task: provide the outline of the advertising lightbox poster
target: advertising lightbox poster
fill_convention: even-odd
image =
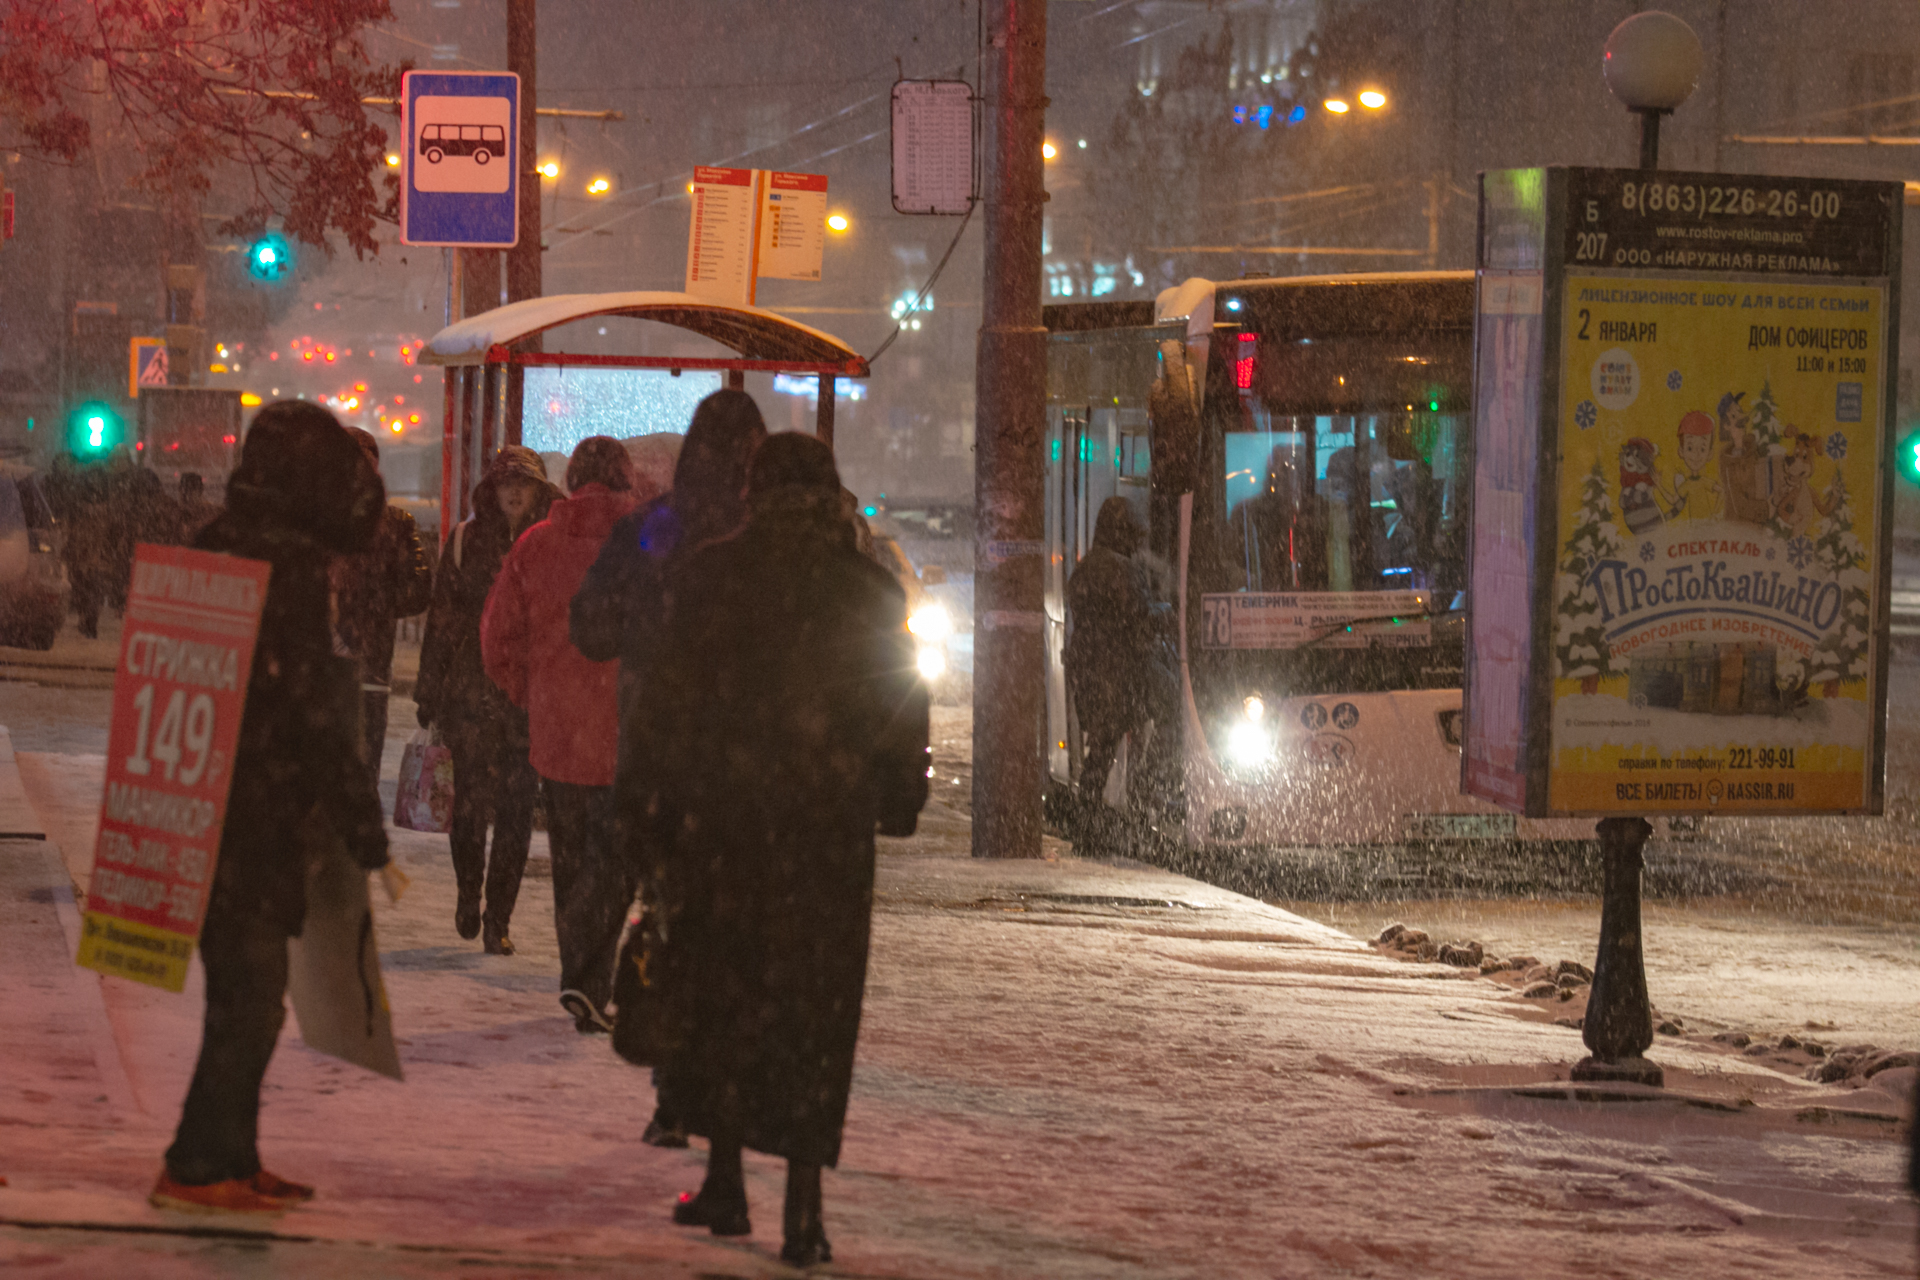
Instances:
[[[1532,419],[1543,450],[1537,469],[1525,686],[1533,695],[1511,753],[1519,779],[1463,775],[1469,791],[1531,815],[1876,813],[1882,810],[1893,365],[1896,346],[1900,185],[1617,170],[1546,170],[1545,372]],[[1477,497],[1500,467],[1498,398],[1477,401]],[[1468,699],[1469,740],[1508,733],[1491,691]],[[1482,269],[1482,343],[1488,338],[1486,298],[1502,276]],[[1477,620],[1485,583],[1472,584],[1473,644],[1485,642]]]
[[[270,566],[265,562],[179,548],[140,544],[136,549],[113,694],[101,814],[77,964],[177,992],[184,987],[190,957],[200,931],[213,878]]]

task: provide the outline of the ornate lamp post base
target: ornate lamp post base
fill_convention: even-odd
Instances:
[[[1605,1082],[1641,1084],[1656,1088],[1664,1087],[1664,1070],[1657,1064],[1637,1054],[1618,1061],[1605,1061],[1591,1056],[1581,1060],[1571,1070],[1571,1079],[1580,1082]]]
[[[1665,1082],[1662,1069],[1642,1056],[1653,1041],[1653,1027],[1643,962],[1641,912],[1642,850],[1653,828],[1643,818],[1607,818],[1596,824],[1604,862],[1604,882],[1599,944],[1582,1036],[1592,1055],[1574,1066],[1571,1078],[1577,1081],[1627,1081],[1660,1087]]]

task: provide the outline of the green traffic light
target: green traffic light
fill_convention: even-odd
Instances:
[[[69,442],[72,452],[81,456],[104,454],[122,442],[122,424],[118,415],[105,405],[98,403],[89,403],[76,407],[69,420]]]
[[[278,281],[288,274],[294,266],[294,256],[290,245],[277,233],[268,233],[252,243],[248,249],[248,269],[253,276],[264,281]]]
[[[1920,485],[1920,432],[1916,432],[1901,441],[1896,458],[1898,469],[1901,476],[1910,483]]]

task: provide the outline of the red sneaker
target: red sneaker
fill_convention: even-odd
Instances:
[[[271,1199],[292,1203],[308,1201],[314,1197],[315,1190],[312,1186],[283,1179],[263,1169],[253,1177],[251,1184],[254,1191]]]
[[[277,1214],[286,1210],[288,1202],[266,1196],[257,1191],[250,1180],[231,1179],[210,1184],[194,1186],[179,1183],[163,1171],[150,1194],[149,1201],[156,1208],[195,1213]]]

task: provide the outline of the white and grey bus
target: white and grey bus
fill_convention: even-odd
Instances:
[[[1081,738],[1062,663],[1068,631],[1065,583],[1091,543],[1095,512],[1112,495],[1127,498],[1145,530],[1156,604],[1168,618],[1166,665],[1178,668],[1179,706],[1155,753],[1130,738],[1108,780],[1105,801],[1189,848],[1582,838],[1577,824],[1520,821],[1460,792],[1460,729],[1471,424],[1473,277],[1464,272],[1245,280],[1223,283],[1192,279],[1149,302],[1050,306],[1046,580],[1049,768],[1054,814],[1077,779]],[[1172,767],[1141,768],[1150,754]]]

